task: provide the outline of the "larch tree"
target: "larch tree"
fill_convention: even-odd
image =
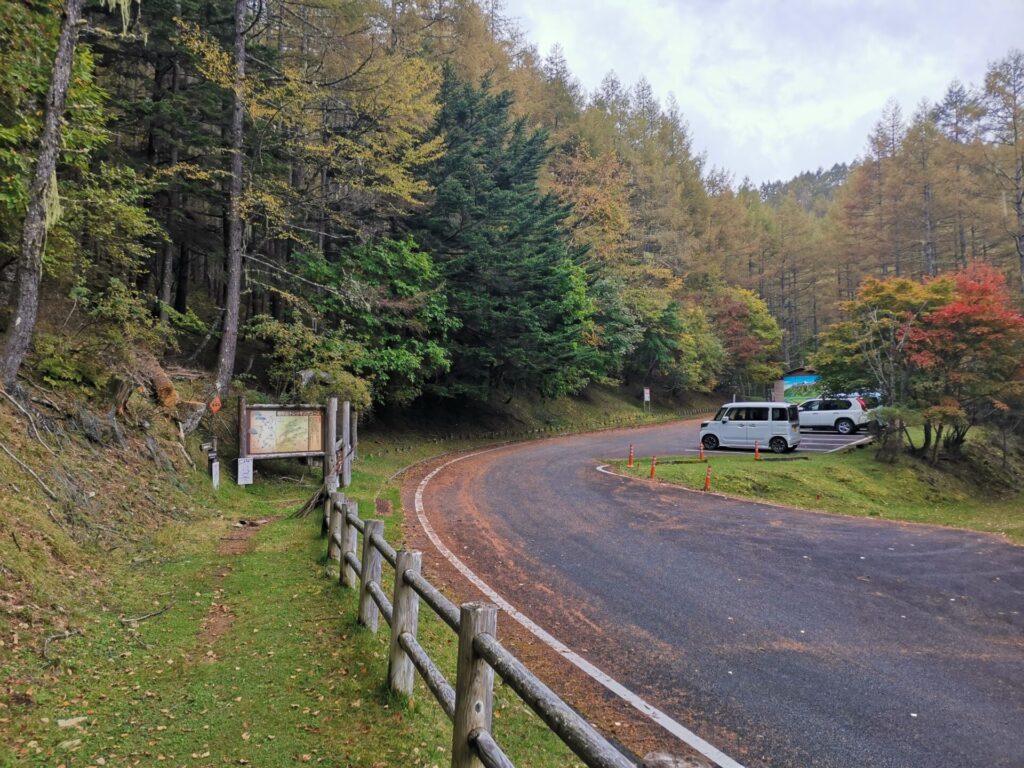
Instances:
[[[1012,237],[1018,261],[1021,293],[1024,293],[1024,52],[1014,49],[1007,56],[991,65],[986,73],[984,89],[981,97],[986,133],[992,144],[991,150],[986,153],[986,169],[993,178],[997,189],[1004,198],[1004,205],[1008,199],[1007,228]]]
[[[226,275],[226,285],[223,328],[220,342],[215,379],[215,387],[218,394],[227,394],[234,371],[238,334],[242,267],[244,244],[243,239],[242,200],[244,189],[243,166],[245,105],[244,100],[246,69],[246,28],[248,24],[248,0],[234,0],[234,23],[232,105],[230,129],[230,164],[228,186]]]
[[[38,156],[29,189],[28,202],[22,231],[16,275],[16,307],[3,341],[0,362],[0,383],[8,389],[15,386],[18,373],[31,342],[38,314],[43,251],[47,229],[59,212],[59,201],[56,176],[56,165],[61,143],[61,122],[63,118],[84,0],[67,0],[64,8],[60,34],[45,104],[42,132],[39,139]]]

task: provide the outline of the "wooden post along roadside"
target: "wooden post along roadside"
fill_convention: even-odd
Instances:
[[[341,565],[339,579],[342,586],[349,588],[354,588],[358,586],[358,576],[349,561],[349,557],[356,558],[358,530],[352,521],[358,515],[358,503],[354,500],[345,500],[343,504],[341,531],[340,537],[342,542],[340,555],[341,559]]]
[[[324,426],[325,431],[324,438],[323,472],[325,493],[324,504],[324,515],[323,528],[332,532],[331,523],[332,511],[334,507],[330,494],[338,488],[337,454],[333,448],[337,439],[337,423],[338,397],[331,397],[328,401]]]
[[[337,562],[344,568],[341,542],[345,541],[342,535],[343,528],[344,508],[341,503],[342,498],[337,491],[330,491],[327,495],[327,502],[329,513],[328,542],[328,560]]]
[[[395,571],[393,610],[389,655],[388,678],[389,688],[393,691],[409,696],[413,694],[416,670],[412,661],[401,645],[399,639],[404,632],[417,637],[419,606],[419,596],[407,582],[405,576],[407,572],[420,573],[422,562],[422,552],[402,550],[397,553]]]
[[[379,520],[365,520],[364,525],[361,570],[361,580],[359,600],[359,623],[376,633],[378,628],[380,611],[370,592],[370,584],[379,585],[382,573],[382,557],[380,552],[373,542],[374,537],[383,538],[384,522]]]
[[[348,487],[351,483],[352,459],[353,446],[352,445],[352,413],[351,404],[348,400],[342,403],[342,429],[341,448],[342,462],[341,473],[342,477],[341,482],[343,487]],[[331,445],[335,444],[332,439]]]
[[[494,670],[474,649],[474,639],[481,634],[496,636],[497,606],[481,603],[468,603],[461,606],[458,639],[457,674],[455,687],[456,699],[452,747],[452,768],[485,768],[470,742],[470,734],[478,730],[490,732],[492,726]]]

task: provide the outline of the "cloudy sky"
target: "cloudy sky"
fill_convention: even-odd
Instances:
[[[968,84],[981,82],[988,62],[1023,44],[1024,0],[578,0],[504,0],[504,13],[516,20],[543,54],[560,43],[571,68],[588,91],[593,90],[610,69],[627,85],[645,75],[661,99],[674,92],[692,129],[695,147],[706,152],[709,164],[729,170],[738,182],[746,175],[757,183],[851,160],[863,151],[867,134],[888,98],[896,98],[908,116],[922,99],[938,100],[955,77]]]

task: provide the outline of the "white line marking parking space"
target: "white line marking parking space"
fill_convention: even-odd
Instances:
[[[702,755],[714,761],[722,768],[744,768],[740,764],[663,712],[649,703],[572,650],[515,608],[479,577],[460,559],[446,547],[432,527],[426,516],[423,500],[425,490],[431,480],[442,470],[459,461],[493,451],[496,447],[454,458],[434,469],[421,480],[415,493],[415,508],[418,520],[430,540],[441,554],[465,577],[500,608],[542,642],[575,666]]]

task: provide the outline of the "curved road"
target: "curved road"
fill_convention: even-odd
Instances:
[[[464,459],[441,470],[423,491],[425,512],[445,544],[500,594],[545,629],[638,694],[748,767],[932,768],[1024,766],[1024,550],[991,536],[941,528],[828,515],[713,497],[678,488],[610,476],[595,470],[602,458],[624,457],[631,441],[640,455],[667,455],[696,444],[696,421],[515,445]],[[679,743],[666,733],[665,748]]]

